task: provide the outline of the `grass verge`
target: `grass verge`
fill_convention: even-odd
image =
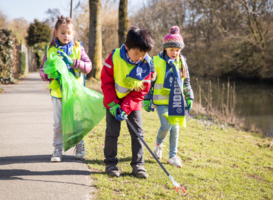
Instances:
[[[164,172],[145,148],[145,167],[149,175],[149,179],[137,179],[131,173],[132,170],[130,165],[131,157],[131,142],[129,133],[125,122],[122,122],[122,126],[118,143],[118,154],[119,162],[118,167],[122,174],[120,178],[112,178],[107,176],[105,172],[103,148],[104,148],[105,118],[95,127],[85,139],[86,145],[86,162],[91,170],[91,177],[94,181],[94,185],[97,189],[96,194],[96,199],[273,199],[273,155],[272,138],[266,138],[262,134],[245,132],[221,123],[215,119],[197,118],[193,118],[189,116],[187,122],[187,128],[180,129],[178,149],[178,156],[182,159],[183,167],[179,168],[174,167],[167,164],[168,154],[168,143],[169,135],[166,136],[163,152],[163,158],[161,162],[176,181],[187,188],[188,195],[184,196],[177,194],[171,182]],[[156,112],[152,113],[148,113],[142,110],[143,116],[143,128],[145,131],[144,139],[149,146],[153,151],[153,146],[160,123]]]

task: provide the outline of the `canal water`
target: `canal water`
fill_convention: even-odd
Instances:
[[[236,103],[235,106],[235,114],[245,119],[245,123],[247,127],[255,125],[255,127],[261,129],[264,134],[268,136],[273,137],[273,85],[268,84],[252,83],[247,82],[230,80],[229,82],[230,84],[229,100],[232,101],[232,90],[235,84]],[[191,76],[191,85],[193,90],[196,97],[198,97],[198,85],[200,85],[206,97],[208,93],[210,87],[211,89],[211,94],[213,105],[219,105],[220,103],[222,94],[224,94],[223,99],[225,104],[227,101],[227,86],[228,80],[222,80],[203,78]],[[202,102],[205,103],[204,97],[202,97]],[[211,81],[211,88],[209,85],[209,81]],[[224,86],[224,93],[223,90],[223,84]]]

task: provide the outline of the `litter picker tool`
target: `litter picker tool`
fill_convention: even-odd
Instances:
[[[154,154],[149,147],[145,142],[142,137],[141,137],[137,131],[128,119],[129,118],[125,117],[126,120],[130,127],[131,127],[141,140],[142,142],[153,156],[164,171],[170,179],[175,187],[176,191],[179,193],[180,193],[178,189],[180,188],[184,193],[184,195],[188,195],[187,194],[183,187],[178,184],[168,172],[162,164]]]

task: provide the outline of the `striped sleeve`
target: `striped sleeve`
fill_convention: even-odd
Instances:
[[[185,97],[186,100],[192,100],[194,99],[194,95],[193,91],[191,87],[190,81],[190,77],[187,63],[186,62],[186,57],[184,57],[185,61],[185,65],[187,76],[188,77],[184,79],[183,89],[183,93]]]

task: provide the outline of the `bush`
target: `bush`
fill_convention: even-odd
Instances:
[[[28,32],[28,36],[26,37],[27,45],[31,47],[36,44],[44,42],[49,42],[51,34],[51,30],[49,26],[46,22],[41,22],[36,19],[35,18],[34,23],[31,23],[27,31]]]
[[[3,80],[5,83],[9,82],[13,82],[14,78],[13,77],[13,59],[14,59],[12,55],[13,51],[14,41],[15,36],[13,35],[12,31],[4,29],[0,30],[0,77],[3,83]]]
[[[26,58],[25,60],[26,57],[24,52],[22,51],[20,51],[19,54],[19,64],[20,74],[23,75],[25,71],[26,65]]]
[[[42,61],[45,54],[46,44],[48,43],[44,42],[40,42],[42,43],[37,43],[33,45],[33,49],[35,53],[36,57],[37,66],[40,67],[38,66],[42,65]]]

